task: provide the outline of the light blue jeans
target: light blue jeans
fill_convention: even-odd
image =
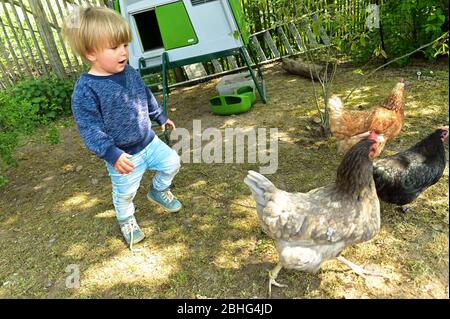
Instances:
[[[133,155],[130,159],[135,166],[134,170],[130,173],[126,174],[121,174],[113,168],[110,164],[106,162],[107,169],[112,181],[112,197],[117,219],[120,221],[134,215],[135,211],[133,200],[140,185],[141,180],[146,170],[156,170],[157,172],[152,179],[153,188],[158,191],[162,191],[168,188],[171,184],[173,179],[178,172],[180,167],[180,158],[175,150],[171,149],[168,145],[155,136],[151,143],[144,149],[138,153]]]

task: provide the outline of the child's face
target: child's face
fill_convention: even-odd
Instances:
[[[91,63],[91,72],[95,73],[99,75],[111,75],[123,71],[127,62],[128,58],[128,44],[121,44],[116,47],[108,47],[101,50],[97,52],[87,54],[87,58]]]

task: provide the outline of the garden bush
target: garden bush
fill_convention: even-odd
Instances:
[[[413,51],[423,45],[427,44],[441,36],[444,32],[448,31],[448,1],[438,0],[400,0],[398,1],[385,1],[380,7],[380,17],[381,29],[366,30],[360,33],[347,33],[339,42],[341,48],[346,52],[350,54],[354,62],[359,63],[365,62],[372,57],[383,57],[391,60],[402,56]],[[441,54],[448,54],[448,38],[443,40],[425,48],[418,54],[427,59],[432,59]],[[395,62],[401,66],[406,65],[409,61],[409,57],[405,57]]]
[[[21,135],[28,135],[32,133],[37,126],[48,123],[62,116],[70,114],[70,101],[74,83],[70,80],[60,80],[50,77],[43,77],[36,79],[29,79],[21,81],[9,90],[5,92],[0,92],[0,167],[6,168],[10,165],[15,164],[12,154],[17,146]],[[54,127],[50,126],[52,131],[47,134],[51,143],[59,141],[57,134]],[[6,183],[5,178],[0,174],[0,186]]]
[[[39,122],[44,123],[50,120],[53,120],[62,115],[66,115],[70,113],[70,99],[74,83],[70,80],[62,80],[52,77],[41,77],[36,79],[25,80],[16,84],[11,90],[10,95],[12,99],[29,101],[33,106],[37,108],[37,113],[39,117]]]

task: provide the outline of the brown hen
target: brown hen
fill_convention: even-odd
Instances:
[[[385,140],[379,147],[379,151],[381,152],[386,143],[398,135],[403,125],[404,119],[404,108],[405,86],[404,81],[402,78],[393,89],[388,97],[381,103],[372,107],[368,110],[354,111],[345,110],[342,102],[340,98],[336,96],[331,97],[328,104],[329,108],[329,124],[332,135],[338,140],[338,145],[339,151],[344,152],[361,140],[369,135],[369,131],[373,131],[384,136]]]

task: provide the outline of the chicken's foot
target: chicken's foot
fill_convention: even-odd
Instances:
[[[358,265],[352,262],[341,256],[338,256],[337,259],[342,262],[346,264],[347,266],[351,268],[353,272],[366,279],[366,275],[377,276],[382,277],[386,277],[386,276],[380,273],[369,271]]]
[[[277,282],[276,281],[278,274],[282,268],[282,264],[280,263],[279,263],[270,271],[269,272],[269,299],[271,296],[271,286],[274,285],[278,287],[287,287],[287,285],[281,284],[280,284]]]

